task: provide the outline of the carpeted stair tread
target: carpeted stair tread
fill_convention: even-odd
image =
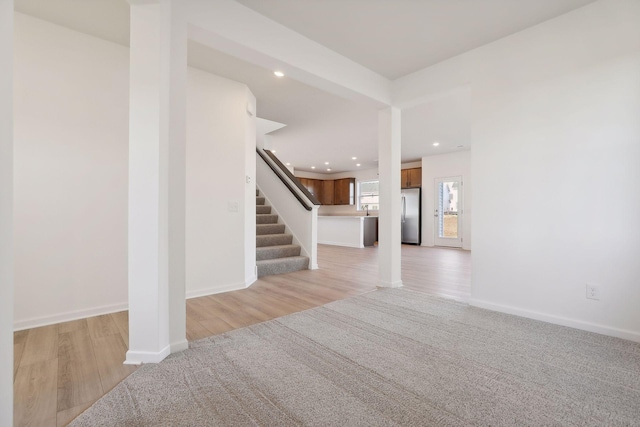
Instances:
[[[308,269],[308,264],[309,260],[308,257],[302,256],[291,257],[272,259],[257,261],[258,277],[276,274],[283,274]]]
[[[265,205],[257,205],[256,208],[256,214],[271,214],[271,206]]]
[[[278,219],[278,215],[274,214],[257,214],[256,217],[256,223],[259,224],[269,224],[273,223],[273,224],[277,223]]]
[[[288,273],[308,269],[309,259],[308,257],[301,256],[301,247],[293,243],[293,236],[290,234],[285,234],[286,230],[285,224],[278,224],[278,215],[273,213],[271,206],[267,205],[265,197],[260,196],[260,191],[256,189],[256,263],[258,271],[258,277],[271,275]]]
[[[279,234],[283,234],[285,231],[285,224],[256,224],[256,234],[258,235]]]
[[[270,234],[266,235],[256,235],[256,246],[259,247],[275,246],[284,245],[288,245],[292,244],[293,236],[290,234]]]
[[[281,245],[261,247],[257,248],[256,253],[256,258],[258,261],[272,259],[299,256],[301,251],[301,247],[299,245],[292,244],[288,245]]]

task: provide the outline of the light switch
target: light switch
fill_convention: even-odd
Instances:
[[[246,178],[246,183],[249,184],[251,183],[251,177],[247,175]]]

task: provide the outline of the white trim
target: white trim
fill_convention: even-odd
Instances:
[[[559,325],[601,334],[629,340],[636,342],[640,342],[640,332],[616,328],[574,319],[533,311],[505,305],[497,304],[472,298],[469,301],[469,305],[480,308],[500,312]]]
[[[257,274],[255,274],[250,277],[250,278],[246,280],[244,285],[246,289],[247,288],[249,287],[258,280]],[[254,271],[257,271],[257,265],[255,269],[254,267]]]
[[[14,331],[18,331],[38,327],[91,317],[128,310],[128,303],[124,302],[122,303],[114,304],[66,312],[52,315],[16,321],[14,321]]]
[[[161,350],[157,352],[133,351],[127,351],[126,355],[126,359],[122,364],[129,365],[139,365],[147,363],[158,363],[165,359],[170,353],[170,345],[168,345]]]
[[[245,283],[235,283],[231,284],[213,287],[194,290],[186,291],[186,299],[190,299],[205,296],[221,293],[238,290],[245,289],[248,287]]]
[[[318,263],[314,264],[309,267],[311,271],[312,270],[316,270],[319,269],[319,265],[317,264]]]
[[[379,281],[377,285],[378,288],[398,288],[403,287],[403,283],[401,279],[397,281],[393,282],[385,282]]]
[[[170,344],[170,352],[171,354],[183,351],[187,349],[188,349],[188,342],[185,338],[185,340]]]
[[[318,241],[318,244],[327,245],[338,246],[345,247],[360,248],[364,248],[364,246],[363,244],[359,245],[360,246],[354,245],[346,244],[342,242],[319,241]]]

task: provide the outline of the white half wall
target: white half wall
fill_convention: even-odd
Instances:
[[[255,267],[255,116],[247,117],[247,104],[252,103],[255,112],[255,99],[245,85],[198,70],[189,68],[187,112],[187,184],[186,207],[187,216],[186,245],[187,298],[244,288],[252,283],[252,277],[246,275]],[[252,248],[252,255],[245,250],[249,243]],[[246,154],[254,157],[252,162],[245,159]]]
[[[461,176],[463,180],[462,193],[462,203],[463,215],[458,214],[463,238],[462,249],[471,250],[472,189],[471,170],[471,151],[461,151],[459,152],[423,157],[422,162],[422,246],[434,246],[435,230],[434,212],[436,207],[435,179],[439,178]]]
[[[14,101],[15,106],[15,327],[19,329],[126,309],[127,305],[127,211],[128,119],[128,48],[70,30],[16,12],[15,27]]]

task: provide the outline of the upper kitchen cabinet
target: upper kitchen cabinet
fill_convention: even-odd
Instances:
[[[355,178],[345,178],[343,179],[338,179],[334,180],[334,205],[353,205],[355,202]]]
[[[410,188],[421,187],[422,181],[422,168],[413,168],[411,169],[405,169],[401,170],[401,188]]]
[[[322,185],[321,198],[319,199],[322,205],[334,205],[335,180],[321,180]]]
[[[323,182],[322,180],[303,178],[298,178],[301,184],[314,196],[319,199],[321,199],[322,193]]]

